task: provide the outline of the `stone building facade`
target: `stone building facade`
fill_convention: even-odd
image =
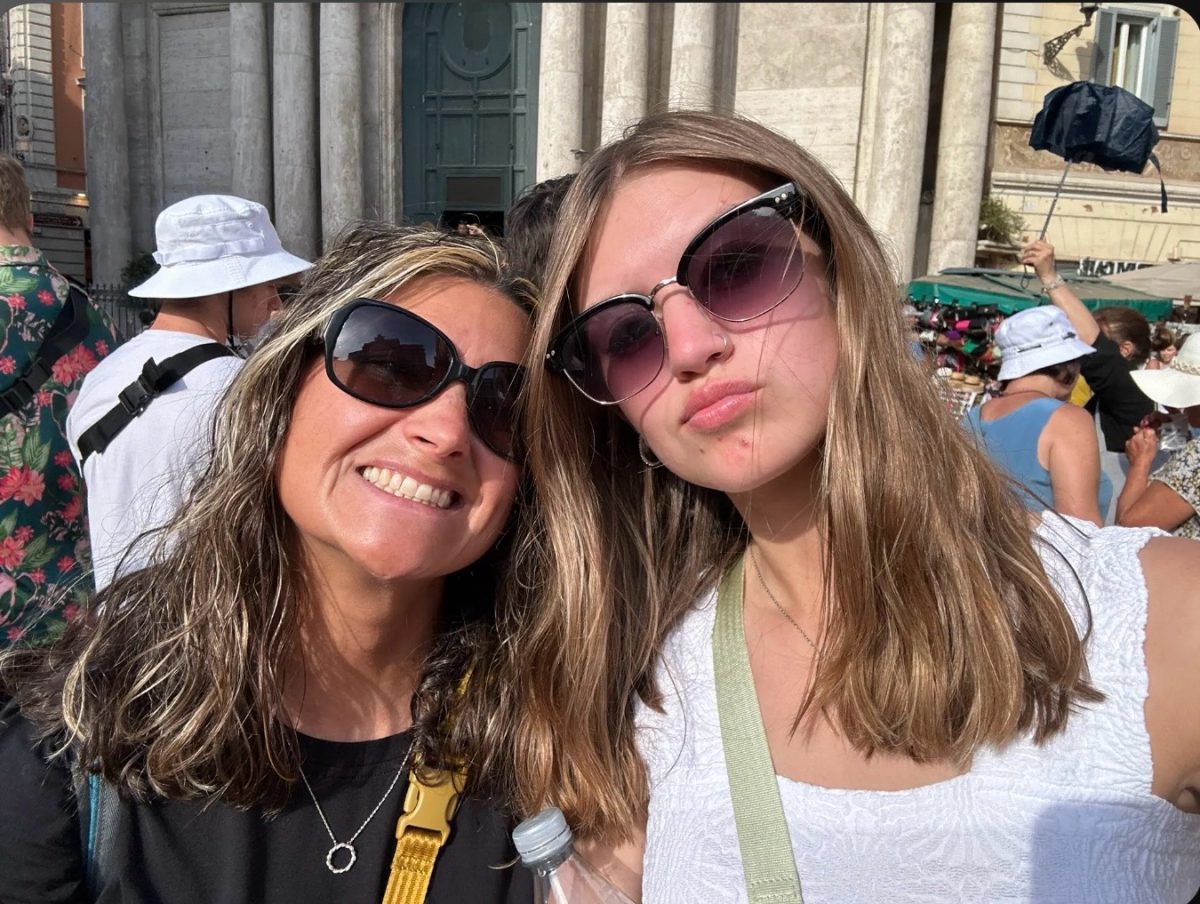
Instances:
[[[1200,27],[1184,9],[1159,3],[1103,3],[1093,15],[1091,24],[1064,43],[1048,64],[1046,46],[1084,22],[1078,5],[1063,3],[1005,3],[999,25],[999,56],[995,86],[995,114],[989,144],[988,182],[991,192],[1024,218],[1024,237],[1033,238],[1041,233],[1057,185],[1063,177],[1064,161],[1048,152],[1029,149],[1029,133],[1044,96],[1059,85],[1090,79],[1127,88],[1155,107],[1155,122],[1161,137],[1155,148],[1168,194],[1168,212],[1161,211],[1159,173],[1150,165],[1143,174],[1109,173],[1084,163],[1070,167],[1046,234],[1067,269],[1077,263],[1085,273],[1102,276],[1141,264],[1200,258]]]
[[[84,158],[84,124],[82,107],[83,39],[81,4],[25,4],[8,9],[0,25],[0,79],[0,148],[22,160],[33,197],[34,241],[63,272],[81,280],[89,279],[86,226],[88,218]]]
[[[83,4],[87,73],[88,194],[93,231],[92,252],[97,279],[111,281],[130,258],[153,248],[153,219],[163,206],[197,191],[231,191],[267,203],[289,249],[315,256],[345,222],[361,217],[451,222],[469,214],[500,230],[508,203],[533,181],[573,171],[588,153],[645,112],[669,105],[739,110],[787,134],[818,155],[842,181],[884,238],[902,278],[956,265],[1013,261],[1012,251],[978,245],[979,198],[991,192],[1023,216],[1025,239],[1037,234],[1062,168],[1058,157],[1028,150],[1028,130],[1047,90],[1077,78],[1093,78],[1099,46],[1112,53],[1116,24],[1172,22],[1175,45],[1169,66],[1138,53],[1170,107],[1159,149],[1171,199],[1170,213],[1157,211],[1157,177],[1115,175],[1076,166],[1067,179],[1048,235],[1066,259],[1115,257],[1151,261],[1193,255],[1199,233],[1195,155],[1200,137],[1200,31],[1184,12],[1162,4],[1102,4],[1095,18],[1046,63],[1044,44],[1084,21],[1079,4],[995,3],[278,3],[133,2]],[[1154,52],[1166,58],[1156,29]],[[1132,37],[1124,32],[1127,65]]]

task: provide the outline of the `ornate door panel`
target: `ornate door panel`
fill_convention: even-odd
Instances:
[[[532,181],[535,171],[538,38],[539,4],[482,2],[478,3],[405,3],[403,30],[403,118],[404,216],[408,222],[437,221],[451,226],[470,213],[498,233],[503,231],[503,214],[517,194]]]

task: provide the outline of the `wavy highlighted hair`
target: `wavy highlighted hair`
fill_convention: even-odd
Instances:
[[[822,662],[807,700],[797,700],[797,721],[809,707],[828,713],[858,750],[895,752],[922,761],[945,757],[964,764],[985,743],[1001,744],[1028,730],[1040,741],[1062,729],[1073,701],[1099,698],[1087,681],[1081,639],[1035,550],[1030,521],[999,472],[950,416],[923,369],[907,351],[893,273],[876,235],[835,177],[796,143],[744,117],[698,112],[671,112],[647,117],[588,159],[563,201],[550,250],[543,301],[536,315],[527,392],[529,466],[538,497],[539,523],[529,523],[517,555],[521,580],[543,599],[515,629],[496,722],[516,727],[504,738],[497,736],[492,755],[514,761],[512,794],[526,813],[556,803],[581,835],[618,840],[645,814],[645,774],[634,744],[635,698],[657,701],[651,670],[665,635],[746,547],[747,528],[725,495],[689,484],[663,469],[647,471],[638,459],[636,434],[614,409],[595,405],[541,366],[551,337],[576,313],[570,300],[601,216],[625,178],[653,167],[706,163],[749,178],[766,189],[791,181],[805,191],[824,219],[825,274],[838,329],[838,363],[833,380],[816,502],[827,584]]]
[[[502,250],[488,239],[455,235],[436,229],[365,223],[351,228],[305,277],[304,285],[232,383],[215,417],[213,457],[182,508],[156,538],[149,567],[121,577],[99,594],[86,617],[75,621],[60,642],[49,648],[11,651],[0,662],[0,682],[45,737],[55,737],[83,763],[94,764],[104,778],[139,798],[155,795],[185,799],[217,794],[234,806],[279,807],[299,775],[296,737],[283,706],[286,673],[310,596],[292,522],[282,508],[276,488],[276,470],[301,382],[321,352],[319,339],[335,311],[357,297],[384,297],[426,277],[456,277],[488,287],[529,309],[531,300],[529,283],[509,275]],[[438,729],[472,655],[489,649],[493,631],[492,586],[507,555],[495,550],[472,568],[447,578],[442,627],[414,698],[417,749],[428,765],[439,765],[444,755]]]

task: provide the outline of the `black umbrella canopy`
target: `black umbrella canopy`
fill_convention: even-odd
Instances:
[[[1033,149],[1048,150],[1072,163],[1085,162],[1097,165],[1108,171],[1142,172],[1152,155],[1152,149],[1160,138],[1153,121],[1154,108],[1123,88],[1078,81],[1050,91],[1044,99],[1042,109],[1036,116],[1029,142]]]
[[[1031,147],[1038,150],[1047,150],[1063,158],[1068,164],[1082,162],[1095,164],[1108,171],[1142,172],[1149,160],[1159,167],[1153,149],[1160,137],[1153,122],[1154,108],[1129,91],[1116,86],[1105,86],[1086,81],[1077,81],[1053,90],[1045,96],[1042,109],[1035,118],[1029,141]],[[1162,212],[1167,210],[1166,186],[1162,186]]]

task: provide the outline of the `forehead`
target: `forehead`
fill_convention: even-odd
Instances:
[[[659,280],[674,275],[683,251],[698,232],[720,214],[774,186],[769,179],[749,174],[740,174],[709,164],[672,164],[638,170],[621,181],[598,218],[578,272],[580,296],[585,306],[620,292],[646,292]]]
[[[419,279],[379,299],[415,313],[435,326],[449,337],[464,360],[474,366],[491,361],[520,361],[528,342],[530,327],[527,316],[513,301],[494,289],[460,277],[432,276]]]

